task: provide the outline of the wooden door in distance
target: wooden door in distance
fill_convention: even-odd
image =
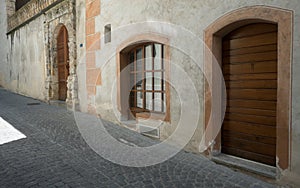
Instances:
[[[57,59],[58,71],[59,93],[58,98],[59,96],[59,100],[65,101],[67,97],[67,81],[69,74],[69,59],[68,40],[68,36],[67,29],[63,26],[62,26],[59,32],[59,34],[57,38]]]

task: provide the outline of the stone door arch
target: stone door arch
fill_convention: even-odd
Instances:
[[[70,85],[70,51],[72,50],[69,45],[70,41],[70,37],[68,28],[64,24],[60,24],[55,27],[52,37],[51,45],[49,49],[49,55],[53,58],[50,58],[50,64],[48,64],[47,69],[49,71],[48,80],[49,84],[48,95],[48,101],[55,100],[59,100],[68,102],[70,99],[70,91],[69,93]]]
[[[45,68],[46,72],[45,89],[45,97],[47,101],[51,103],[54,100],[59,100],[58,89],[58,79],[57,48],[57,38],[61,29],[65,28],[68,34],[67,41],[68,51],[67,56],[68,54],[69,65],[68,76],[66,81],[67,85],[67,95],[65,101],[68,109],[79,109],[78,93],[77,72],[76,70],[77,66],[77,54],[76,39],[75,8],[75,4],[73,0],[65,0],[60,3],[54,8],[52,8],[46,12],[45,12],[44,31],[46,47],[46,63]]]
[[[47,24],[52,27],[52,31],[48,27],[48,52],[47,57],[48,57],[46,66],[47,74],[46,85],[47,99],[51,104],[51,101],[60,100],[65,101],[68,108],[71,109],[78,109],[77,77],[76,72],[76,49],[74,31],[71,26],[72,25],[66,24],[66,25],[61,23],[57,24],[51,22]],[[64,97],[60,96],[61,91],[62,92]],[[60,40],[59,37],[63,37]],[[66,90],[61,90],[64,88]]]

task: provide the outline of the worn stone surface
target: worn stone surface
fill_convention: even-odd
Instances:
[[[50,106],[44,103],[40,102],[40,105],[28,105],[28,103],[36,103],[40,101],[14,94],[0,88],[0,116],[10,123],[27,136],[27,138],[9,143],[0,146],[0,187],[190,187],[273,187],[275,186],[216,164],[203,157],[182,151],[171,159],[163,163],[153,166],[141,168],[134,168],[121,166],[110,162],[104,159],[98,155],[85,143],[78,130],[75,123],[73,113],[60,107]],[[143,146],[145,146],[157,143],[136,133],[110,123],[106,128],[116,139],[121,138],[126,139],[133,143]]]
[[[6,2],[6,9],[8,17],[9,17],[15,13],[15,7],[16,9],[15,4],[16,0],[8,0],[4,1]]]

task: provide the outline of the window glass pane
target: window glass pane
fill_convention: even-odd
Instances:
[[[162,45],[160,44],[154,44],[154,70],[161,70],[162,68]]]
[[[163,83],[162,87],[163,89],[161,90],[165,91],[165,75],[163,71],[162,74],[162,85]]]
[[[145,64],[146,62],[145,67],[146,70],[151,70],[153,69],[152,64],[152,45],[147,45],[145,48]]]
[[[165,59],[164,54],[164,45],[162,45],[162,65],[161,69],[165,69],[165,63],[164,65],[165,61],[164,57]]]
[[[137,49],[137,55],[136,53],[137,57],[136,56],[137,60],[136,70],[137,69],[136,71],[143,71],[143,67],[142,56],[142,49]]]
[[[159,93],[155,93],[154,96],[154,111],[158,112],[162,112],[162,94],[158,92]]]
[[[162,72],[154,72],[154,90],[158,91],[162,90],[161,77],[162,79]]]
[[[166,112],[166,94],[164,92],[163,97],[163,112]]]
[[[143,93],[141,92],[137,92],[137,97],[136,95],[137,99],[137,107],[142,108],[143,108]]]
[[[135,107],[134,103],[135,97],[135,92],[131,92],[130,95],[130,102],[129,100],[130,104],[130,107]]]
[[[134,53],[132,53],[134,52],[130,53],[130,63],[129,61],[130,65],[130,70],[133,71],[134,71]]]
[[[131,90],[136,89],[135,86],[135,79],[134,81],[135,74],[130,74],[130,86]]]
[[[136,76],[136,85],[137,89],[136,87],[137,90],[142,90],[142,86],[143,80],[142,81],[143,77],[143,73],[139,72],[141,73],[137,73]]]
[[[146,109],[153,111],[151,110],[153,110],[152,107],[152,92],[146,92]]]
[[[152,81],[153,77],[152,76],[152,72],[146,72],[145,75],[146,73],[145,77],[146,75],[146,90],[152,90],[152,85],[153,87]]]
[[[166,112],[166,107],[165,103],[166,99],[166,94],[158,91],[165,91],[166,88],[164,79],[163,60],[164,46],[160,44],[147,44],[130,52],[129,57],[129,62],[131,74],[130,75],[130,83],[133,90],[138,90],[130,92],[129,103],[131,107],[135,107],[157,112]]]

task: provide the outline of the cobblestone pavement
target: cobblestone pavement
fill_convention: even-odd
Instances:
[[[189,187],[261,187],[273,187],[275,186],[216,164],[202,156],[189,153],[183,151],[167,161],[154,166],[139,168],[120,166],[104,159],[98,155],[86,144],[81,136],[75,123],[73,113],[60,107],[49,105],[33,99],[14,94],[0,88],[0,116],[11,124],[28,137],[28,138],[0,145],[0,187],[102,187]],[[154,142],[150,139],[111,123],[107,128],[110,133],[116,138],[122,138],[134,143],[144,144],[146,145]],[[32,103],[41,103],[38,105],[32,105]]]

